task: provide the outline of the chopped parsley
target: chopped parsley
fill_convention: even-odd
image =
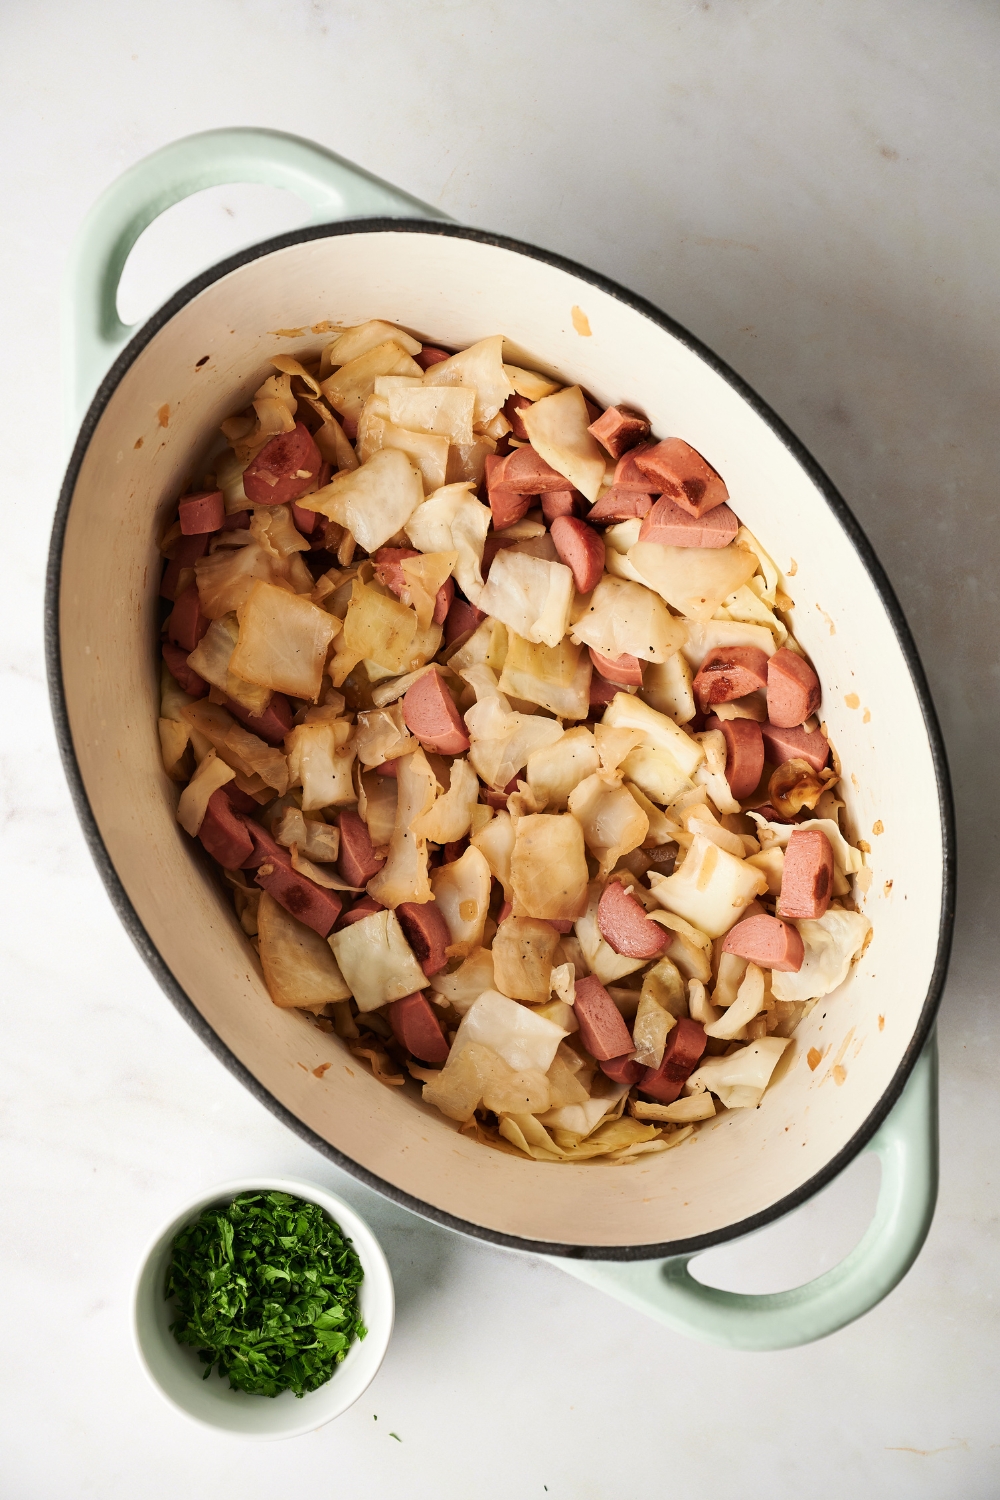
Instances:
[[[351,1242],[319,1206],[281,1192],[241,1193],[227,1208],[209,1208],[175,1237],[165,1283],[165,1297],[174,1299],[177,1318],[169,1325],[178,1342],[195,1346],[208,1378],[214,1366],[233,1388],[271,1398],[291,1389],[298,1398],[328,1382],[355,1338],[365,1338],[357,1294],[364,1272]]]

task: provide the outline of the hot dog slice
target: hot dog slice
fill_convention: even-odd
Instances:
[[[777,905],[778,915],[783,918],[800,919],[815,919],[823,916],[828,908],[832,892],[834,869],[833,849],[828,838],[821,829],[795,829],[786,846],[782,872],[781,889]]]
[[[184,535],[196,535],[213,533],[221,528],[225,519],[225,506],[222,492],[218,490],[202,492],[182,498],[179,503],[178,514],[181,531]]]
[[[587,513],[588,507],[584,497],[576,489],[564,489],[546,493],[541,496],[541,506],[544,518],[550,522],[561,516],[569,516],[582,517]]]
[[[801,967],[804,954],[803,940],[797,929],[774,917],[767,915],[756,915],[738,922],[725,937],[723,951],[742,957],[759,966],[783,972],[797,972]]]
[[[210,796],[198,836],[206,850],[225,870],[238,870],[253,853],[253,844],[245,825],[236,815],[224,788],[219,788]]]
[[[609,657],[589,646],[589,653],[594,667],[608,682],[626,686],[642,687],[642,663],[638,658],[625,652],[616,658]]]
[[[819,679],[811,666],[798,654],[782,647],[769,659],[767,669],[767,710],[770,723],[779,728],[791,728],[802,724],[819,706],[821,694]]]
[[[446,644],[450,646],[474,631],[486,616],[472,604],[464,599],[454,599],[449,609],[445,622],[444,636]]]
[[[445,967],[448,961],[447,949],[451,941],[449,930],[442,913],[433,900],[426,903],[403,903],[396,907],[396,915],[410,946],[426,976],[431,977]]]
[[[352,907],[342,913],[336,924],[335,930],[340,930],[377,912],[386,909],[373,897],[366,894],[357,900]]]
[[[579,519],[568,516],[560,516],[553,520],[550,526],[550,534],[560,560],[571,569],[577,590],[581,593],[589,593],[599,582],[604,569],[605,555],[605,544],[602,536]]]
[[[274,691],[263,714],[255,716],[243,705],[226,696],[225,706],[229,712],[255,734],[272,746],[280,746],[293,727],[293,715],[290,703],[283,693]]]
[[[631,1056],[625,1055],[616,1058],[601,1060],[599,1064],[601,1071],[618,1083],[631,1086],[639,1082],[643,1075],[647,1071],[643,1064],[637,1063]]]
[[[449,353],[433,346],[425,345],[415,357],[415,362],[424,370],[428,369],[431,365],[445,361],[452,357]]]
[[[318,512],[310,511],[293,502],[291,509],[293,522],[296,528],[303,536],[311,537],[320,523],[324,519]],[[317,487],[322,488],[322,483]]]
[[[566,490],[567,479],[553,468],[529,445],[513,449],[500,463],[490,466],[487,482],[491,497],[494,489],[520,495],[534,495],[557,490]]]
[[[633,1052],[633,1041],[624,1020],[607,991],[594,976],[589,976],[576,983],[574,1007],[584,1045],[594,1058],[600,1062]]]
[[[651,424],[637,412],[625,405],[617,405],[609,408],[589,426],[590,433],[603,445],[613,458],[618,459],[628,450],[650,438]]]
[[[292,431],[279,434],[266,443],[243,473],[244,492],[251,504],[271,505],[288,504],[300,498],[313,486],[322,462],[320,453],[310,433],[303,423],[297,421]]]
[[[795,758],[806,760],[814,770],[819,771],[825,767],[829,759],[829,743],[820,730],[809,732],[800,726],[790,727],[780,727],[766,722],[760,726],[768,760],[776,766]]]
[[[610,682],[597,672],[592,672],[589,694],[589,705],[592,710],[598,709],[609,705],[621,690],[620,685]]]
[[[209,627],[209,620],[201,614],[198,592],[195,584],[190,584],[175,601],[174,607],[166,623],[167,639],[187,653],[194,651],[198,643]]]
[[[724,503],[717,506],[701,517],[695,517],[683,509],[669,495],[662,495],[646,516],[639,534],[639,542],[654,542],[675,547],[706,548],[718,548],[726,546],[736,537],[740,523],[733,511]]]
[[[599,498],[587,515],[587,520],[592,524],[607,525],[630,519],[644,517],[649,513],[653,504],[652,496],[649,492],[623,488],[617,485],[611,485]]]
[[[376,579],[400,598],[407,584],[402,566],[404,561],[422,555],[415,549],[382,547],[373,556]],[[439,589],[436,595],[433,622],[440,624],[444,622],[454,595],[454,582],[450,577]]]
[[[517,493],[504,489],[499,489],[491,485],[488,488],[488,497],[495,531],[502,531],[520,521],[530,508],[533,495]]]
[[[341,911],[342,900],[336,893],[321,887],[292,869],[288,853],[258,824],[245,816],[241,818],[254,844],[253,853],[243,866],[256,869],[255,881],[293,916],[324,938],[328,935]]]
[[[249,528],[251,517],[249,510],[243,510],[226,516],[222,522],[221,531],[231,531]],[[308,514],[315,517],[316,513],[310,512]]]
[[[534,404],[529,398],[514,393],[507,401],[502,408],[504,416],[511,425],[511,435],[520,442],[528,442],[528,435],[521,416],[521,411]]]
[[[750,797],[760,782],[764,763],[764,743],[760,726],[755,720],[745,719],[721,720],[712,715],[706,722],[706,730],[720,730],[726,738],[727,754],[725,775],[733,797],[739,801]]]
[[[339,825],[341,838],[338,862],[338,869],[342,877],[349,885],[361,888],[383,868],[386,859],[375,856],[367,825],[355,810],[345,809],[339,814]]]
[[[193,698],[197,699],[208,693],[208,685],[187,663],[187,653],[181,648],[168,641],[162,643],[162,654],[168,669],[183,691]]]
[[[693,683],[694,694],[703,712],[712,704],[731,701],[766,688],[768,684],[768,658],[761,648],[750,646],[735,646],[713,649],[705,657]]]
[[[623,493],[630,491],[647,494],[660,494],[662,487],[658,480],[642,471],[637,462],[646,454],[652,451],[655,445],[647,442],[639,445],[635,448],[626,452],[619,460],[616,466],[613,478],[613,487]]]
[[[700,454],[682,439],[671,437],[636,455],[636,463],[639,470],[655,483],[660,492],[669,495],[683,510],[699,518],[729,499],[728,491],[722,479]]]
[[[693,1071],[705,1050],[706,1042],[704,1026],[688,1018],[681,1018],[669,1033],[660,1065],[656,1068],[646,1067],[638,1090],[660,1103],[670,1103],[678,1098],[685,1082]]]
[[[606,885],[598,906],[597,923],[602,935],[615,952],[628,957],[648,959],[663,951],[672,939],[671,934],[658,924],[649,920],[640,902],[627,892],[621,883],[613,880]]]
[[[470,741],[461,717],[439,674],[435,671],[430,671],[416,681],[406,692],[403,699],[403,717],[407,726],[424,748],[440,754],[457,755],[469,749]]]
[[[421,990],[393,1002],[386,1011],[396,1040],[412,1055],[420,1061],[438,1067],[446,1061],[450,1049],[434,1010]]]

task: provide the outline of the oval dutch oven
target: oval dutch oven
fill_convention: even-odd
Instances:
[[[93,855],[123,923],[167,994],[220,1059],[283,1121],[341,1167],[416,1213],[469,1235],[540,1255],[684,1332],[730,1346],[759,1350],[803,1343],[840,1327],[878,1302],[908,1270],[928,1231],[936,1193],[936,1085],[933,1022],[945,976],[953,915],[952,814],[943,746],[916,648],[886,577],[850,511],[811,457],[754,392],[669,316],[601,275],[528,244],[456,224],[308,142],[266,131],[224,130],[179,141],[138,164],[107,191],[84,224],[68,279],[69,407],[84,414],[56,513],[47,594],[51,697],[69,781]],[[349,326],[376,315],[454,349],[503,331],[509,359],[584,385],[600,402],[636,402],[661,434],[680,433],[723,473],[738,514],[775,557],[795,596],[793,627],[824,682],[824,715],[842,761],[848,824],[867,844],[864,905],[874,924],[873,940],[843,986],[804,1019],[760,1108],[727,1112],[684,1147],[623,1167],[539,1164],[481,1147],[407,1089],[386,1089],[298,1012],[275,1008],[219,879],[175,823],[176,789],[162,772],[157,733],[157,538],[186,476],[196,472],[210,434],[266,378],[273,349],[316,355],[329,335],[309,331],[324,318]],[[312,224],[234,255],[185,286],[135,334],[118,321],[115,298],[120,273],[136,237],[162,210],[203,187],[240,181],[267,182],[296,192],[315,212]],[[875,1220],[845,1262],[807,1286],[773,1296],[740,1296],[702,1286],[687,1270],[694,1253],[764,1226],[810,1198],[865,1149],[879,1153],[883,1176]],[[591,336],[576,331],[573,308],[584,310]],[[310,1071],[331,1062],[321,1084]]]

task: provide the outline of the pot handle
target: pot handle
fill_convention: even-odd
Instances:
[[[313,142],[276,131],[250,128],[225,128],[193,135],[172,143],[141,160],[110,185],[88,213],[72,249],[63,292],[64,379],[67,419],[73,435],[99,383],[134,331],[119,319],[116,300],[119,282],[127,257],[143,230],[166,209],[194,193],[213,186],[241,182],[265,183],[297,194],[312,210],[314,224],[367,216],[447,219],[447,215],[396,189]]]
[[[865,1149],[880,1157],[882,1176],[876,1213],[862,1240],[842,1263],[808,1284],[778,1294],[746,1295],[705,1286],[689,1273],[690,1254],[659,1261],[593,1262],[547,1257],[553,1264],[685,1335],[728,1348],[759,1351],[796,1347],[827,1336],[869,1311],[899,1283],[916,1259],[930,1227],[936,1201],[938,1172],[937,1055],[936,1036],[932,1034],[893,1110]]]

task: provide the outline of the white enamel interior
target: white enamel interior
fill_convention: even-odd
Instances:
[[[820,1172],[865,1121],[889,1083],[914,1032],[933,971],[942,898],[943,850],[932,756],[916,693],[890,620],[851,542],[803,467],[741,396],[684,344],[640,313],[580,278],[520,253],[448,235],[374,231],[333,236],[273,252],[233,271],[188,302],[151,340],[121,380],[97,425],[79,472],[66,532],[61,591],[62,662],[71,731],[86,791],[111,861],[141,921],[175,978],[222,1040],[270,1092],[311,1129],[367,1170],[436,1209],[509,1236],[580,1246],[651,1245],[719,1231],[767,1209]],[[256,960],[217,876],[173,820],[177,791],[161,771],[157,735],[157,534],[220,419],[245,402],[267,373],[270,352],[311,353],[325,342],[308,327],[324,319],[348,325],[377,315],[456,348],[498,331],[508,336],[507,358],[582,383],[600,401],[631,401],[646,411],[659,435],[683,435],[725,476],[735,510],[785,570],[796,635],[816,663],[824,688],[822,712],[843,765],[850,829],[871,845],[866,909],[874,925],[874,939],[846,983],[802,1023],[759,1110],[728,1113],[679,1149],[626,1165],[542,1165],[478,1146],[419,1100],[418,1087],[384,1088],[333,1038],[269,1001]],[[592,333],[583,337],[574,327],[573,308],[584,312]],[[301,337],[277,337],[269,331],[299,328]],[[815,1070],[806,1061],[811,1048],[823,1054]]]

